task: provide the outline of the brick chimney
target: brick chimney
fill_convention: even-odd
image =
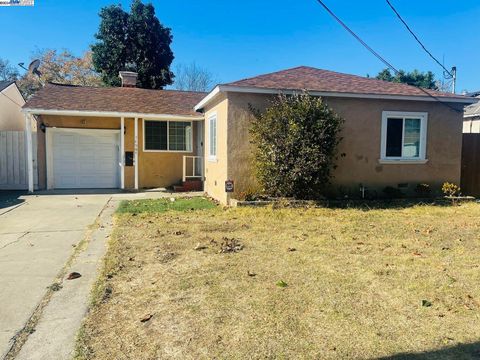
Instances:
[[[119,75],[122,81],[122,87],[136,88],[137,81],[138,73],[134,72],[126,71],[121,71],[120,70]]]

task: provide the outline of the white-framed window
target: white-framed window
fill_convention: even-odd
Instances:
[[[144,119],[143,126],[144,141],[143,142],[144,151],[149,152],[192,152],[192,122],[186,121],[175,121],[153,120],[148,120]]]
[[[217,158],[217,115],[218,114],[214,113],[208,117],[209,133],[209,139],[208,143],[209,151],[208,156],[209,154],[209,160],[216,160]]]
[[[424,112],[411,112],[389,111],[384,111],[382,115],[381,152],[380,162],[401,162],[426,163],[427,128],[428,113]]]

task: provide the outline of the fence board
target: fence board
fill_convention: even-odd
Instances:
[[[462,176],[461,183],[462,193],[465,195],[471,195],[476,197],[480,197],[480,134],[476,133],[463,133],[462,160]]]
[[[2,131],[0,134],[0,190],[21,190],[28,189],[27,147],[26,145],[25,132],[21,131]],[[32,134],[34,169],[34,185],[38,184],[38,180],[36,154],[36,133]]]

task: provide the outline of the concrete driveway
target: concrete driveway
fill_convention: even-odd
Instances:
[[[71,255],[76,245],[82,240],[89,225],[93,224],[100,213],[112,195],[108,194],[89,194],[75,195],[63,194],[33,195],[9,194],[4,193],[0,198],[0,359],[7,352],[11,345],[11,339],[25,324],[47,291],[47,287],[51,285]]]

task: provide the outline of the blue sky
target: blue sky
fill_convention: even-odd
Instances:
[[[359,75],[374,74],[385,67],[330,18],[315,0],[248,0],[236,1],[214,0],[153,0],[153,4],[162,23],[172,29],[174,38],[172,47],[176,58],[174,62],[187,63],[194,61],[214,73],[220,82],[227,82],[259,74],[301,65],[306,65]],[[87,49],[92,42],[99,23],[98,14],[100,7],[114,3],[121,3],[127,9],[131,1],[107,0],[36,0],[35,7],[0,7],[0,22],[3,30],[0,36],[0,57],[7,59],[12,63],[28,62],[33,50],[45,48],[68,49],[77,54]],[[480,51],[477,26],[480,15],[480,2],[476,0],[391,0],[397,9],[434,54],[441,60],[444,56],[446,67],[456,65],[458,69],[458,91],[480,89]],[[392,12],[384,0],[325,0],[326,4],[370,45],[398,68],[409,70],[433,70],[440,78],[442,70],[424,53]]]

